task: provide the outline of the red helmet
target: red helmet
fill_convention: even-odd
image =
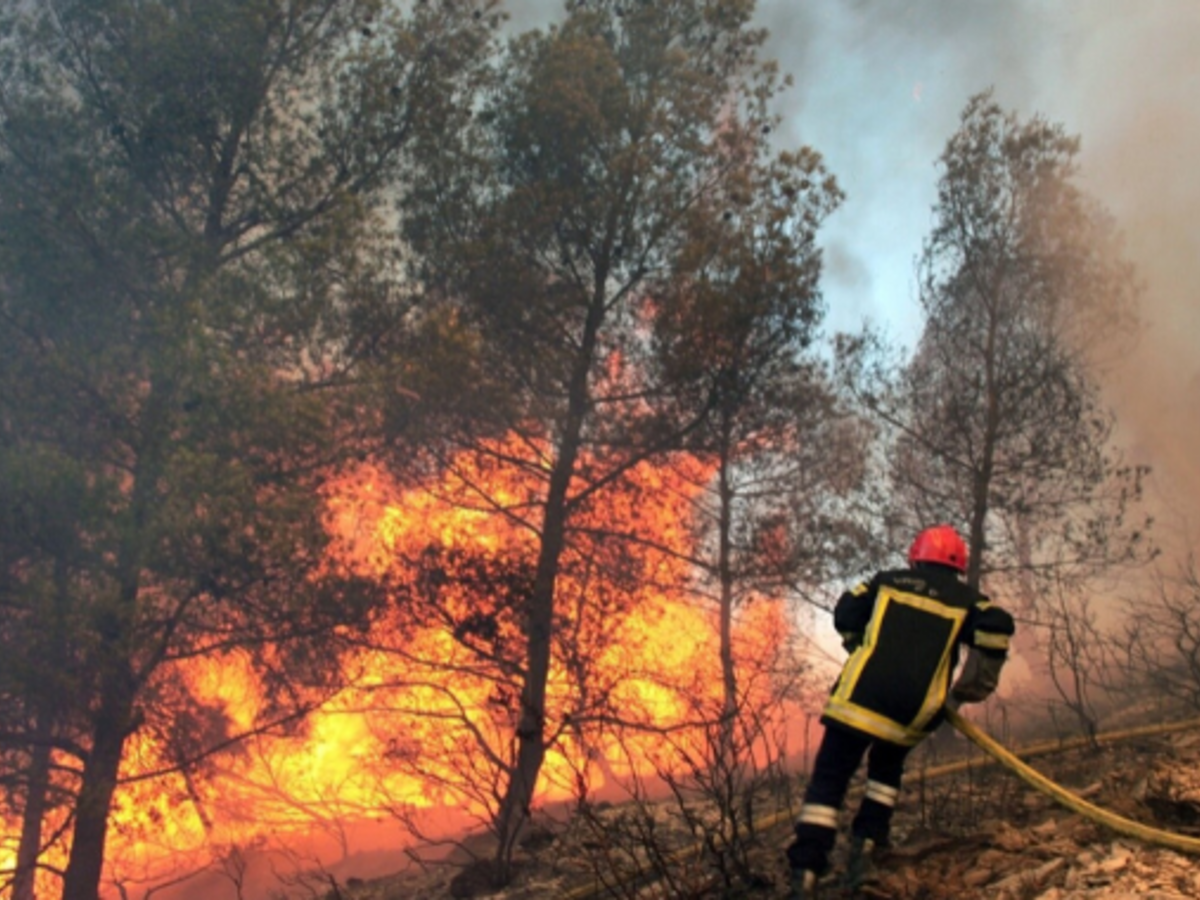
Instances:
[[[948,566],[965,573],[967,566],[967,546],[954,528],[948,525],[938,525],[923,530],[915,538],[908,554],[909,563],[929,562]]]

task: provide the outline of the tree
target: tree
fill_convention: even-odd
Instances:
[[[100,508],[87,509],[94,497],[85,484],[83,471],[65,458],[48,453],[32,458],[0,437],[0,483],[4,483],[6,501],[0,515],[0,644],[5,650],[5,665],[0,673],[0,702],[4,711],[0,729],[0,756],[5,762],[5,789],[11,798],[9,805],[20,812],[20,827],[15,838],[15,870],[2,874],[12,879],[12,900],[33,900],[38,858],[60,835],[44,832],[44,821],[64,802],[59,778],[55,779],[54,740],[77,732],[80,713],[63,702],[87,676],[71,649],[79,615],[70,602],[70,576],[80,565],[80,548],[72,533],[75,523],[94,517]]]
[[[1021,594],[1032,603],[1037,573],[1054,571],[1056,578],[1081,577],[1140,555],[1145,550],[1144,527],[1125,519],[1139,495],[1144,468],[1125,465],[1111,446],[1114,418],[1102,403],[1096,375],[1114,338],[1133,333],[1139,286],[1111,218],[1076,185],[1078,140],[1037,116],[1025,122],[1004,112],[987,91],[971,98],[942,156],[934,225],[920,259],[920,299],[926,325],[911,360],[894,375],[870,364],[872,339],[845,342],[844,372],[865,405],[893,430],[891,473],[906,532],[941,519],[965,526],[969,537],[969,582],[978,584],[985,567],[992,572],[1019,570]]]
[[[108,817],[128,738],[143,728],[167,733],[187,696],[156,704],[155,695],[191,657],[240,654],[252,660],[262,681],[264,721],[294,721],[338,675],[337,656],[327,645],[337,625],[361,621],[376,596],[367,584],[331,575],[324,563],[320,489],[340,447],[356,445],[354,382],[378,338],[401,320],[406,308],[386,224],[388,195],[413,135],[436,122],[494,23],[467,2],[421,3],[409,17],[373,0],[79,2],[7,5],[0,26],[0,463],[3,496],[20,502],[37,529],[23,539],[21,514],[5,521],[2,575],[5,649],[30,665],[8,689],[22,699],[26,728],[5,738],[5,748],[28,759],[50,746],[59,787],[70,792],[70,841],[61,890],[65,900],[96,900],[102,872]],[[22,652],[23,635],[56,635],[43,661]],[[41,713],[49,703],[62,711],[49,721]],[[44,701],[37,685],[56,688]]]
[[[711,412],[687,445],[715,469],[698,504],[697,548],[691,560],[699,576],[699,592],[710,598],[717,612],[726,726],[732,729],[734,711],[743,707],[732,651],[732,626],[738,612],[755,598],[779,597],[826,581],[854,542],[846,503],[865,475],[861,424],[840,409],[823,369],[809,350],[820,312],[818,291],[819,257],[810,233],[795,228],[791,217],[767,200],[741,210],[737,224],[694,239],[693,252],[704,255],[695,280],[674,284],[659,327],[663,353],[706,374]],[[830,180],[825,194],[810,200],[830,204],[837,196]],[[771,193],[760,186],[745,191],[747,197],[769,198]],[[822,210],[811,209],[812,221],[818,221]],[[767,169],[765,182],[775,180]]]
[[[1088,596],[1059,588],[1042,605],[1050,608],[1045,616],[1049,626],[1046,642],[1046,666],[1052,685],[1066,709],[1074,716],[1090,743],[1096,747],[1099,722],[1098,702],[1105,694],[1105,672],[1113,669],[1107,648],[1111,642],[1098,623],[1096,613]]]
[[[760,193],[745,198],[761,224],[759,260],[780,263],[774,297],[795,289],[800,334],[811,314],[812,232],[833,196],[812,152],[769,154],[760,139],[772,122],[767,107],[779,84],[775,69],[756,59],[764,35],[747,27],[753,4],[739,0],[632,3],[570,1],[562,24],[515,38],[469,121],[423,149],[420,189],[409,198],[407,233],[425,267],[424,280],[442,308],[428,317],[430,341],[441,339],[461,363],[451,391],[436,384],[412,384],[418,394],[442,401],[437,449],[472,445],[478,453],[530,473],[542,485],[535,503],[517,507],[480,484],[478,500],[535,536],[533,578],[523,615],[524,642],[513,754],[494,820],[499,881],[508,878],[513,846],[528,815],[547,747],[562,730],[547,718],[547,684],[563,599],[559,593],[564,568],[586,564],[576,548],[589,510],[601,495],[630,489],[629,474],[645,460],[664,460],[684,447],[714,405],[713,374],[655,343],[680,294],[675,285],[699,282],[717,239],[739,215],[735,186]],[[692,331],[693,347],[717,336],[712,330]],[[437,460],[448,467],[459,457],[447,450]]]
[[[854,478],[837,477],[857,469],[851,455],[834,462],[823,443],[836,441],[838,414],[810,347],[822,312],[819,293],[820,253],[814,241],[816,227],[842,197],[811,149],[801,154],[811,189],[798,197],[791,169],[799,159],[771,160],[760,134],[745,134],[719,186],[697,202],[689,221],[684,276],[665,283],[657,299],[656,350],[678,383],[705,385],[700,399],[710,410],[686,445],[715,466],[712,488],[700,511],[699,551],[693,560],[716,595],[726,724],[740,705],[732,651],[732,626],[736,609],[756,591],[778,596],[789,587],[798,568],[820,562],[837,532],[817,512],[831,486],[853,484]],[[794,550],[802,545],[814,552],[801,558]],[[794,516],[798,501],[807,515]]]

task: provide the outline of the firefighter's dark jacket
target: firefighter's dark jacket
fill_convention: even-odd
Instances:
[[[842,595],[835,607],[834,623],[850,653],[822,717],[902,746],[914,746],[939,724],[962,645],[992,662],[996,674],[1006,655],[1014,627],[1013,617],[962,581],[953,570],[942,566],[922,566],[918,568],[884,571]]]

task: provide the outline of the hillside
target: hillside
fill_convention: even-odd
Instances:
[[[981,760],[965,772],[940,778],[923,778],[921,758],[915,756],[895,822],[893,849],[880,861],[879,884],[868,896],[913,900],[1080,900],[1084,898],[1147,898],[1183,900],[1200,896],[1200,865],[1186,856],[1119,836],[1057,806],[1012,775]],[[753,883],[725,889],[690,859],[677,860],[671,886],[612,882],[607,893],[597,883],[598,861],[617,858],[626,831],[615,832],[610,847],[565,823],[544,822],[528,842],[517,882],[502,891],[491,891],[460,863],[427,868],[369,882],[351,882],[328,893],[329,900],[440,900],[469,897],[503,900],[682,897],[703,898],[778,898],[786,896],[786,873],[781,855],[791,828],[785,815],[760,835],[751,854]],[[1134,820],[1183,834],[1200,834],[1200,732],[1195,730],[1042,756],[1034,764],[1042,772],[1097,805]],[[843,897],[832,878],[821,896]],[[662,804],[660,821],[669,829],[671,804]],[[613,822],[622,821],[622,811],[612,810]]]

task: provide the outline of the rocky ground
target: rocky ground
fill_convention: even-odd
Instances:
[[[1118,835],[1060,807],[1003,770],[982,763],[961,774],[927,779],[912,765],[895,823],[893,848],[880,862],[877,884],[869,896],[913,900],[1080,900],[1084,898],[1200,899],[1200,860]],[[697,823],[682,823],[672,803],[632,811],[618,807],[599,811],[592,823],[545,822],[531,834],[523,850],[518,878],[504,891],[488,889],[486,864],[455,862],[367,883],[349,883],[328,894],[329,900],[453,900],[470,897],[493,900],[599,900],[603,898],[724,898],[778,898],[787,895],[782,850],[789,838],[790,816],[782,811],[757,840],[741,878],[721,881],[692,854]],[[1180,834],[1200,835],[1200,730],[1038,757],[1034,767],[1091,802],[1125,817]],[[667,885],[612,881],[608,875],[636,858],[645,863],[646,847],[666,854],[673,876]],[[832,878],[823,888],[822,897],[843,897]],[[670,846],[685,848],[672,855]]]

